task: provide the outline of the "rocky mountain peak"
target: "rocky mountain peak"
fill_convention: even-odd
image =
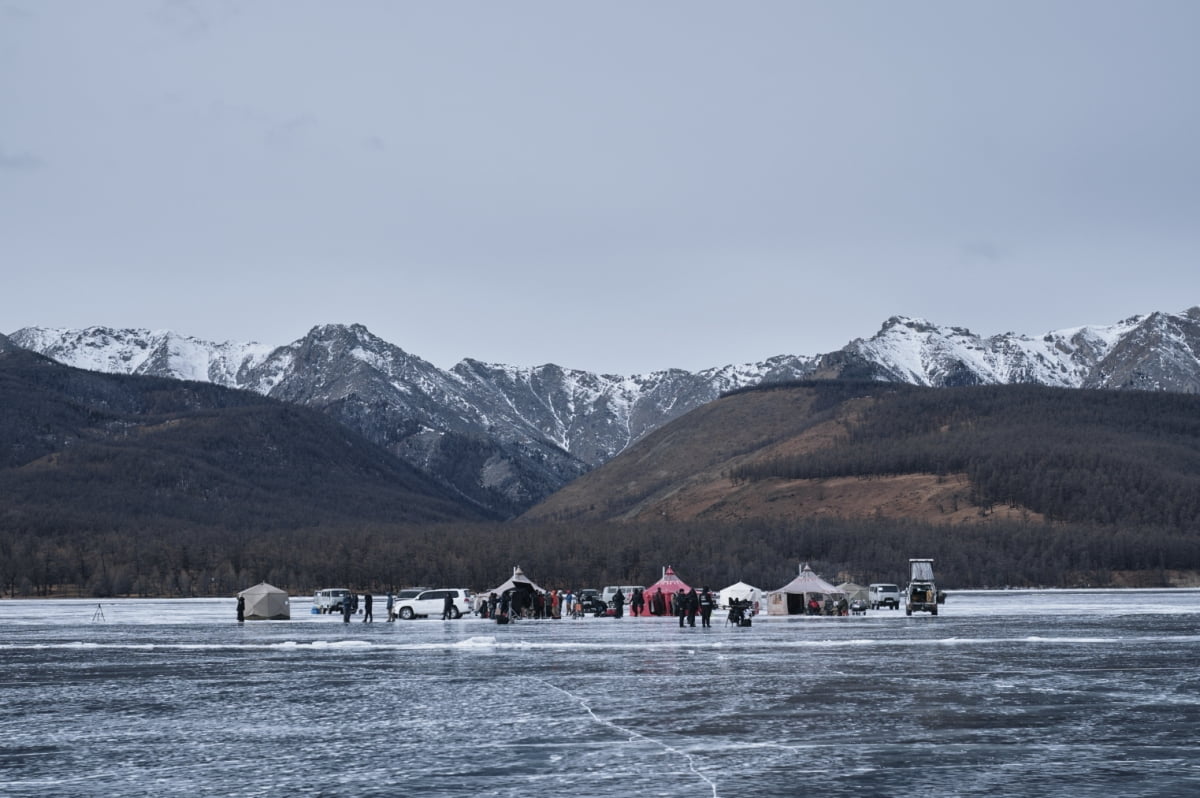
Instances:
[[[871,339],[856,339],[835,352],[810,356],[779,355],[758,363],[719,366],[696,373],[675,369],[628,376],[592,373],[549,364],[521,367],[465,359],[446,372],[375,335],[362,324],[317,324],[302,338],[283,346],[208,342],[165,331],[95,327],[82,330],[27,328],[11,334],[12,343],[68,364],[97,371],[145,374],[214,382],[321,409],[491,511],[514,514],[619,453],[651,431],[729,391],[766,382],[784,382],[808,377],[865,379],[940,386],[1034,382],[1051,386],[1182,391],[1200,391],[1200,306],[1181,312],[1134,316],[1112,325],[1066,328],[1034,338],[1009,332],[984,339],[963,327],[945,327],[920,318],[892,316]]]

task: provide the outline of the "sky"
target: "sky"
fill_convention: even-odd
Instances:
[[[211,341],[292,342],[320,323],[355,323],[444,369],[465,358],[522,366],[549,364],[613,374],[755,362],[777,354],[814,355],[874,334],[890,315],[912,316],[985,334],[1031,334],[1200,305],[1200,2],[1086,0],[621,1],[405,2],[401,0],[0,0],[0,333],[31,326],[163,328]]]

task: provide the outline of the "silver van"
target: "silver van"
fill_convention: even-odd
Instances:
[[[320,614],[337,613],[343,611],[343,602],[349,598],[351,592],[347,589],[337,588],[335,589],[321,589],[314,594],[313,605]]]
[[[894,610],[899,608],[900,589],[898,585],[886,583],[873,583],[868,586],[868,603],[870,608],[874,610],[884,606]]]
[[[604,586],[601,592],[601,599],[609,609],[613,609],[613,598],[619,588],[622,593],[624,598],[625,607],[628,606],[635,590],[644,590],[644,586]]]

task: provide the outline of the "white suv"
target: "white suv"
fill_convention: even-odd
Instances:
[[[462,588],[448,589],[428,589],[414,597],[402,599],[395,604],[394,611],[400,619],[409,620],[418,617],[441,617],[444,611],[446,596],[452,599],[451,617],[456,619],[471,612],[471,591]]]

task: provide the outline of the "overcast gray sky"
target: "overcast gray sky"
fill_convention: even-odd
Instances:
[[[890,315],[920,316],[985,334],[1048,330],[1200,305],[1200,2],[1078,0],[881,2],[447,2],[259,0],[0,0],[0,332],[32,325],[166,328],[205,339],[287,343],[321,322],[355,323],[444,368],[464,357],[527,366],[544,363],[621,374],[756,361],[775,354],[817,354],[873,334]]]

